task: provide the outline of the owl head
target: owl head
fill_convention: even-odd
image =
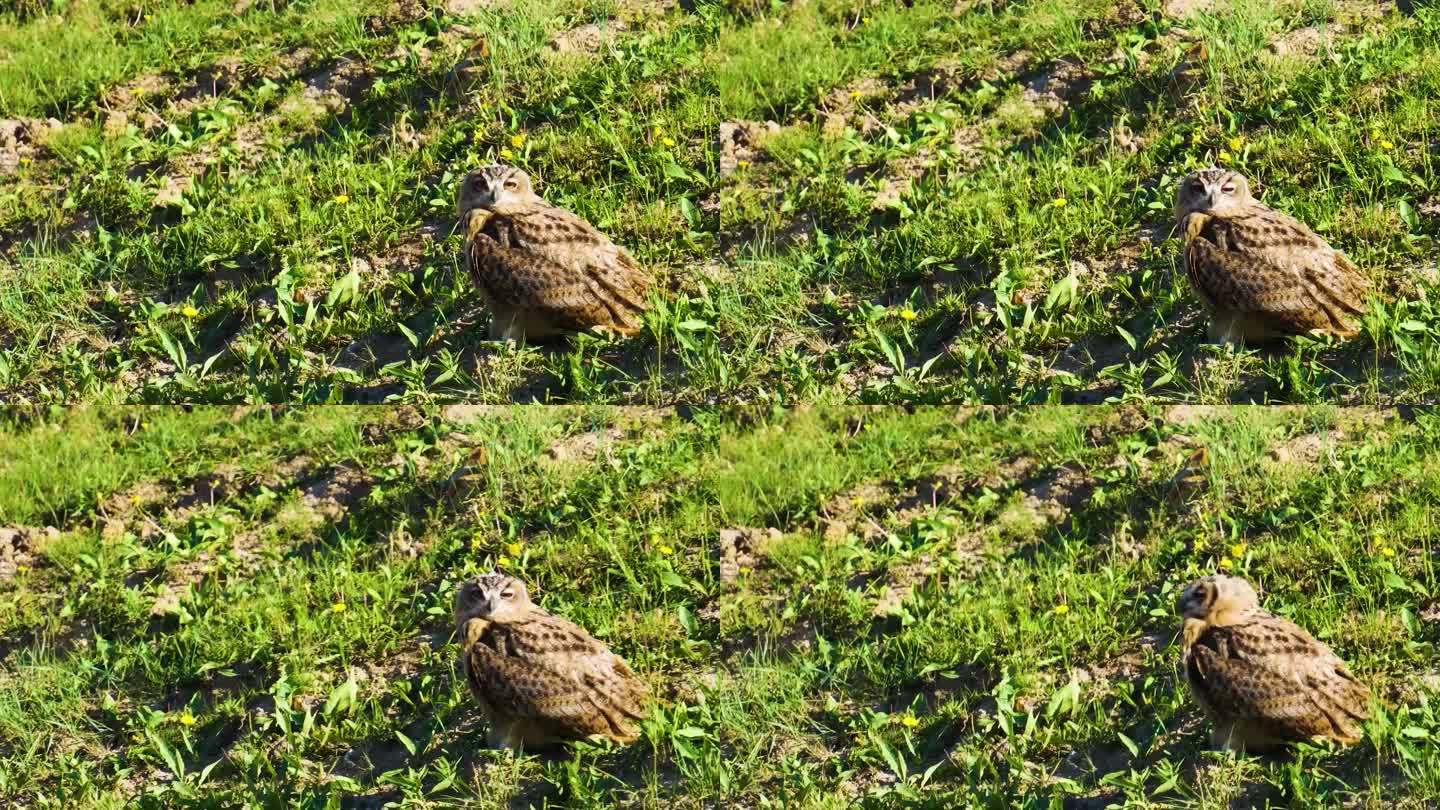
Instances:
[[[1248,180],[1241,174],[1224,169],[1211,167],[1191,173],[1181,181],[1177,191],[1174,206],[1176,222],[1181,223],[1187,215],[1194,212],[1211,213],[1221,215],[1252,201]]]
[[[1246,579],[1224,575],[1211,575],[1195,580],[1182,591],[1177,601],[1176,611],[1182,618],[1209,621],[1221,614],[1236,614],[1259,608],[1259,597],[1253,586]]]
[[[501,164],[494,164],[481,167],[466,174],[461,180],[457,191],[456,206],[457,218],[463,219],[468,211],[482,209],[500,214],[516,213],[534,204],[538,199],[533,190],[530,178],[525,172],[517,168]]]
[[[457,631],[462,630],[469,619],[478,618],[501,624],[513,620],[527,612],[532,605],[524,583],[515,578],[491,571],[461,584],[456,596],[454,609]]]

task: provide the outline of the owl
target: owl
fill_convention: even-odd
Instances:
[[[625,744],[638,739],[636,724],[650,699],[647,685],[624,662],[582,628],[533,604],[522,581],[493,572],[464,583],[457,593],[454,610],[458,638],[462,645],[458,665],[490,726],[489,744],[498,748],[537,750],[571,741],[598,737]]]
[[[1324,738],[1347,744],[1362,739],[1361,722],[1368,716],[1369,690],[1356,680],[1344,663],[1326,646],[1296,624],[1261,609],[1256,591],[1248,582],[1235,576],[1206,576],[1185,587],[1176,604],[1183,621],[1181,665],[1191,693],[1213,724],[1212,744],[1237,751],[1263,752],[1297,741]]]
[[[1353,320],[1363,312],[1369,283],[1356,267],[1304,224],[1257,201],[1251,195],[1246,178],[1228,170],[1209,168],[1190,174],[1180,184],[1173,209],[1183,238],[1185,271],[1195,291],[1213,313],[1209,331],[1211,338],[1229,344],[1257,344],[1294,334],[1327,334],[1346,338],[1358,333]]]
[[[457,190],[457,215],[465,236],[464,255],[467,269],[490,309],[489,335],[493,340],[538,341],[569,331],[602,330],[627,335],[638,331],[650,280],[632,257],[582,218],[550,204],[534,193],[527,173],[506,165],[488,165],[465,175]]]

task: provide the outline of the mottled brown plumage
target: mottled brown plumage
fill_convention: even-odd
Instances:
[[[1175,201],[1175,216],[1184,240],[1184,266],[1194,289],[1211,311],[1210,337],[1228,343],[1260,343],[1288,335],[1323,333],[1345,338],[1356,334],[1355,320],[1364,310],[1369,283],[1353,264],[1304,224],[1253,199],[1245,177],[1227,170],[1212,168],[1193,173],[1181,182]]]
[[[1349,744],[1362,739],[1361,722],[1368,716],[1369,692],[1330,649],[1299,626],[1262,609],[1253,586],[1241,578],[1219,575],[1200,578],[1185,588],[1176,605],[1184,621],[1181,664],[1191,692],[1213,724],[1212,741],[1217,747],[1253,752],[1269,750],[1291,742],[1321,738]]]
[[[595,328],[628,335],[638,330],[650,279],[631,256],[583,219],[551,205],[533,192],[528,175],[512,166],[494,165],[475,170],[462,179],[457,194],[457,214],[466,234],[464,251],[467,269],[491,310],[490,338],[508,340],[538,340],[568,331],[582,331]]]
[[[492,747],[536,749],[598,736],[620,743],[631,743],[639,736],[634,722],[641,718],[650,697],[646,685],[621,659],[581,628],[532,604],[521,581],[491,572],[462,585],[454,602],[457,634],[462,644],[459,663],[472,693],[491,725],[489,740]]]

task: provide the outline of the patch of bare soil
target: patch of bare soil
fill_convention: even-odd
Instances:
[[[780,125],[773,121],[761,122],[733,121],[725,121],[720,124],[720,175],[723,179],[739,169],[754,163],[760,156],[759,143],[764,137],[780,132]]]
[[[784,536],[778,529],[772,527],[764,529],[748,528],[726,529],[720,531],[719,538],[720,561],[719,572],[722,583],[728,585],[734,583],[745,570],[753,570],[758,566],[766,550]]]
[[[591,55],[606,47],[616,39],[618,35],[629,29],[629,25],[620,20],[611,20],[602,25],[593,23],[584,25],[555,34],[547,43],[549,48],[553,53],[563,55]]]
[[[337,522],[345,516],[352,504],[370,492],[374,483],[357,465],[348,462],[339,465],[303,487],[302,502],[309,510],[333,522]]]
[[[58,120],[54,119],[41,120],[37,119],[21,118],[19,119],[0,119],[0,176],[17,173],[23,159],[27,161],[33,159],[40,154],[44,147],[45,137],[62,126]]]
[[[0,581],[11,579],[18,573],[34,565],[37,556],[40,552],[40,546],[59,537],[59,532],[55,527],[35,528],[11,526],[0,528]]]

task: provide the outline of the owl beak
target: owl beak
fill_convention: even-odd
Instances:
[[[1218,189],[1212,189],[1208,190],[1207,199],[1207,205],[1211,208],[1216,207],[1220,201],[1221,193]]]

